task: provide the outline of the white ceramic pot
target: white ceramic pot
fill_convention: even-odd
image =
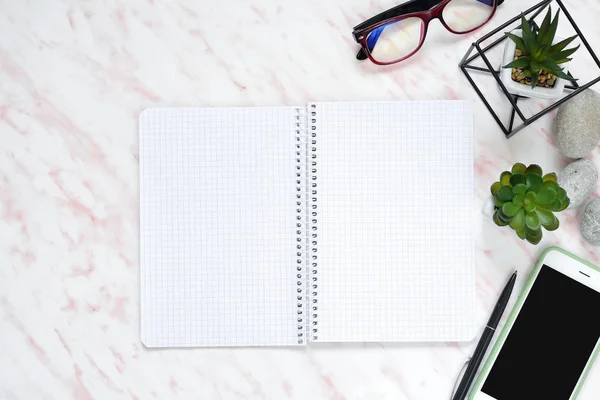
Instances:
[[[555,99],[562,96],[567,80],[558,77],[553,88],[538,87],[532,88],[531,85],[522,84],[513,80],[512,77],[512,69],[502,67],[513,61],[516,45],[513,41],[507,38],[501,70],[500,76],[502,81],[510,93],[526,97],[532,97],[546,99]],[[522,30],[518,29],[511,32],[517,36],[522,37]],[[569,63],[560,64],[566,74],[567,72]],[[555,37],[553,43],[555,44],[563,40],[563,38]]]

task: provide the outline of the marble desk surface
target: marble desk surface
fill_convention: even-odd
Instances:
[[[561,169],[568,161],[558,153],[551,135],[552,116],[547,116],[507,141],[457,66],[469,44],[489,30],[536,2],[507,0],[488,27],[467,36],[452,35],[434,21],[423,49],[407,63],[385,68],[354,60],[357,47],[350,36],[352,26],[398,2],[391,0],[303,0],[140,1],[0,0],[0,399],[379,399],[442,400],[449,397],[454,378],[476,343],[427,345],[386,344],[321,346],[304,350],[272,348],[165,350],[148,351],[139,340],[138,115],[146,106],[224,106],[303,105],[310,101],[471,99],[475,111],[477,207],[482,207],[491,183],[514,162],[539,163],[548,171]],[[545,246],[558,245],[600,265],[600,250],[585,243],[578,230],[579,209],[561,214],[562,228],[547,234],[539,247],[531,246],[479,216],[477,238],[477,314],[482,326],[508,276],[516,268],[521,271],[517,291]],[[600,2],[564,0],[596,50],[600,52]],[[580,399],[597,399],[600,392],[600,365],[596,365],[589,377]],[[542,102],[533,100],[523,106],[532,113],[542,108]],[[500,101],[499,90],[488,80],[491,100]],[[600,152],[597,148],[589,157],[600,166]]]

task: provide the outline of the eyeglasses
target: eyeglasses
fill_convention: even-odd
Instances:
[[[358,60],[364,60],[368,58],[374,63],[380,65],[387,65],[402,61],[410,57],[420,49],[425,39],[429,22],[438,18],[447,30],[455,34],[464,34],[474,31],[488,22],[494,15],[498,4],[502,4],[504,0],[412,0],[375,16],[354,27],[353,35],[356,42],[363,47],[356,56]]]

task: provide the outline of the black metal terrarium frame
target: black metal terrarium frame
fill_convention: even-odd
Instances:
[[[509,138],[573,97],[600,81],[600,76],[581,86],[574,82],[567,84],[564,89],[572,92],[527,119],[518,105],[518,100],[526,97],[511,94],[500,78],[500,71],[493,67],[485,53],[508,39],[504,34],[499,38],[482,48],[482,43],[521,19],[521,15],[518,15],[482,37],[472,44],[459,65],[461,69],[505,135]],[[513,107],[508,125],[504,124],[470,74],[471,71],[491,74],[510,103]],[[531,21],[553,2],[556,2],[572,26],[581,42],[591,56],[600,70],[600,61],[561,0],[544,0],[522,13]],[[471,65],[480,56],[486,67]],[[515,127],[515,114],[523,122]],[[475,50],[476,54],[470,55]]]

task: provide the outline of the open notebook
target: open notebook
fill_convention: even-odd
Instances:
[[[316,103],[303,107],[247,108],[151,108],[140,115],[141,334],[143,343],[149,347],[300,345],[314,342],[465,341],[473,338],[475,287],[472,226],[473,176],[472,114],[469,103],[460,101],[431,101],[423,102],[339,103]]]

